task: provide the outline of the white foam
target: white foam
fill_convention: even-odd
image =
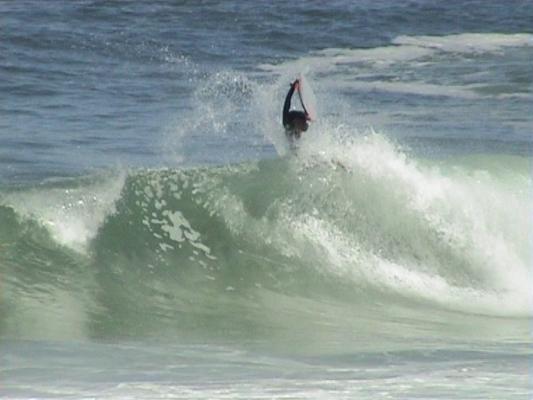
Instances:
[[[338,141],[324,135],[311,136],[299,153],[300,157],[311,160],[318,155],[325,161],[333,159],[361,177],[354,185],[367,182],[357,190],[363,190],[371,185],[387,189],[386,196],[390,197],[392,211],[362,209],[360,213],[388,213],[383,222],[392,224],[390,233],[378,228],[395,241],[410,240],[405,245],[414,247],[419,239],[411,234],[404,236],[410,222],[425,225],[423,232],[430,231],[442,239],[442,246],[462,262],[457,265],[439,255],[426,259],[418,259],[405,254],[393,259],[382,255],[378,245],[376,249],[372,240],[362,242],[330,221],[309,214],[291,221],[292,237],[302,241],[310,241],[316,249],[321,249],[330,261],[326,267],[329,271],[380,287],[385,287],[402,295],[423,298],[456,310],[510,316],[531,316],[533,302],[532,281],[528,265],[527,237],[532,227],[527,217],[530,204],[526,194],[519,192],[510,192],[489,174],[471,176],[460,171],[453,175],[444,175],[437,168],[430,169],[423,167],[399,151],[381,135],[374,134],[362,139],[350,141]],[[404,228],[394,228],[397,224],[386,219],[395,219],[397,213],[405,214],[407,219]],[[458,279],[463,275],[472,277]]]
[[[401,46],[413,46],[418,48],[435,50],[454,53],[472,54],[491,53],[498,52],[507,47],[533,47],[533,34],[508,34],[486,33],[465,33],[456,35],[440,36],[400,36],[394,39],[392,43]]]
[[[478,87],[459,77],[453,77],[454,81],[446,82],[435,78],[431,68],[451,58],[453,62],[457,62],[457,54],[464,56],[486,54],[500,54],[505,49],[513,47],[533,47],[533,34],[466,33],[446,36],[398,36],[389,45],[368,49],[352,49],[330,48],[316,51],[302,57],[279,64],[265,64],[258,66],[263,70],[278,74],[283,77],[294,77],[301,71],[309,71],[309,75],[326,75],[329,88],[333,87],[337,92],[348,89],[368,91],[373,90],[434,96],[442,96],[472,99],[483,97],[503,98],[509,94],[496,93],[492,94],[480,92]]]
[[[12,193],[5,196],[3,200],[6,204],[10,205],[21,215],[37,220],[47,228],[58,243],[77,251],[84,252],[88,244],[94,237],[107,216],[114,212],[115,201],[119,198],[125,179],[125,174],[121,173],[92,184],[69,188],[36,188],[28,191]]]
[[[406,82],[398,81],[378,81],[372,82],[357,81],[353,82],[344,82],[339,89],[345,90],[348,88],[357,91],[382,91],[394,93],[400,93],[421,95],[428,96],[439,96],[472,99],[480,98],[481,96],[473,91],[470,86],[444,85],[431,84],[417,81]]]
[[[343,276],[349,277],[361,285],[374,287],[396,292],[400,296],[425,299],[451,309],[477,313],[485,313],[490,315],[513,316],[529,316],[531,312],[531,294],[526,291],[528,283],[512,288],[506,287],[502,290],[487,290],[470,286],[457,286],[452,284],[444,277],[434,273],[425,272],[426,266],[418,264],[401,264],[382,257],[370,249],[361,248],[358,243],[348,241],[343,233],[338,231],[332,226],[325,225],[323,221],[314,220],[312,218],[308,221],[300,221],[293,225],[300,235],[304,235],[318,247],[324,249],[331,263],[327,270]]]
[[[275,65],[269,64],[261,64],[259,68],[270,71],[296,74],[301,71],[309,70],[322,73],[329,72],[334,72],[348,66],[359,66],[363,63],[372,64],[373,67],[387,67],[394,63],[408,61],[416,60],[433,54],[433,50],[414,46],[385,46],[371,49],[352,49],[330,48],[314,52],[310,55],[298,59]]]
[[[387,67],[391,65],[408,61],[425,60],[439,52],[470,54],[493,53],[509,47],[533,47],[533,34],[465,33],[461,34],[442,36],[399,36],[392,40],[390,45],[367,49],[361,48],[357,49],[329,48],[317,51],[303,57],[278,64],[263,64],[258,67],[262,69],[275,72],[298,72],[302,71],[325,72],[337,71],[346,66],[352,66],[360,67],[363,63],[371,64],[372,68],[381,67]]]

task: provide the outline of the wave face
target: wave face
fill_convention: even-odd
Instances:
[[[437,162],[415,160],[377,133],[354,139],[344,140],[312,135],[295,156],[222,167],[173,170],[148,170],[48,182],[35,187],[4,189],[0,199],[0,271],[2,278],[1,335],[23,337],[90,337],[184,335],[269,335],[291,326],[353,327],[355,314],[369,332],[389,314],[426,324],[434,315],[446,315],[448,320],[469,315],[473,318],[511,317],[526,321],[531,315],[531,281],[528,270],[532,252],[529,244],[531,184],[527,159],[516,156],[480,156]]]

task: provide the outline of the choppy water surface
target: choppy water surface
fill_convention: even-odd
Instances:
[[[2,397],[9,398],[475,398],[526,399],[533,395],[530,378],[533,295],[531,269],[531,199],[533,8],[531,2],[372,2],[286,3],[192,2],[23,2],[0,2],[0,372]],[[280,111],[289,82],[304,71],[315,89],[320,114],[294,153],[289,150],[282,131]]]

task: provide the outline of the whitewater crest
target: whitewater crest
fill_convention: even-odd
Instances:
[[[374,133],[354,139],[336,139],[331,135],[310,135],[296,156],[221,167],[137,171],[88,183],[83,180],[59,183],[3,194],[3,217],[15,212],[19,220],[3,227],[2,237],[8,237],[13,230],[18,232],[8,264],[19,263],[18,270],[31,267],[16,258],[17,241],[27,241],[24,224],[37,223],[47,231],[58,247],[43,253],[52,244],[41,242],[33,251],[49,265],[62,261],[62,246],[78,252],[87,274],[97,273],[90,283],[107,276],[105,285],[121,276],[136,287],[139,277],[160,296],[178,296],[184,301],[189,285],[200,285],[204,290],[242,293],[259,287],[291,295],[313,292],[335,297],[334,286],[351,287],[346,303],[383,296],[419,302],[428,306],[460,311],[493,315],[525,316],[530,314],[531,297],[527,264],[529,249],[525,239],[531,228],[527,219],[529,181],[526,167],[517,161],[516,169],[503,174],[466,164],[434,165],[410,157],[382,135]],[[125,292],[119,286],[112,289],[127,298],[131,288]],[[42,196],[55,201],[44,204]]]

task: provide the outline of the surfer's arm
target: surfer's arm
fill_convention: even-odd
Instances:
[[[296,88],[298,83],[298,79],[291,84],[291,87],[286,96],[283,108],[283,125],[286,127],[289,123],[289,114],[291,102],[291,99]]]

